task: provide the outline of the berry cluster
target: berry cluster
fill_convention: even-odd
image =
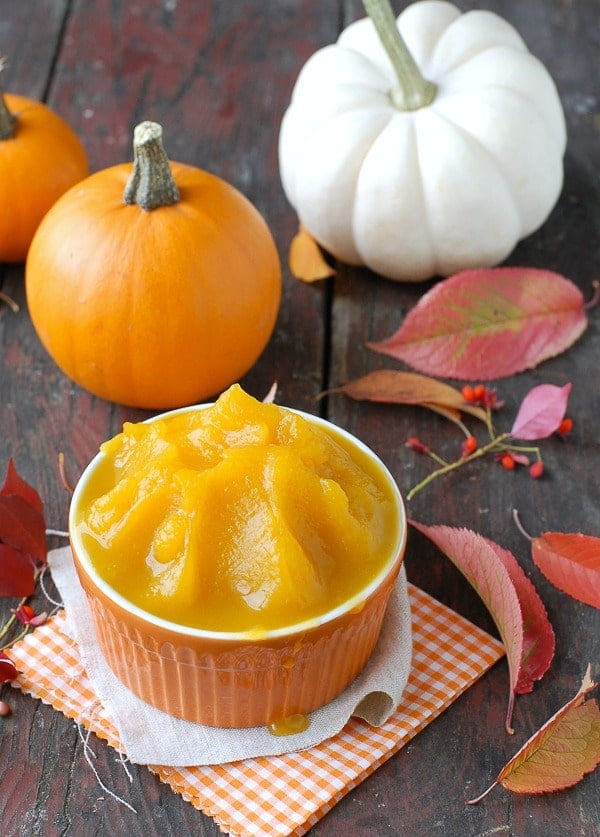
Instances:
[[[493,453],[497,463],[507,471],[513,471],[519,466],[526,466],[531,479],[540,479],[544,473],[544,464],[538,447],[517,444],[509,433],[495,434],[491,417],[491,412],[504,406],[504,402],[499,399],[495,390],[480,383],[475,385],[465,385],[460,392],[465,404],[483,408],[486,413],[486,420],[490,439],[485,445],[480,446],[477,439],[462,423],[458,422],[466,437],[462,443],[460,457],[450,462],[445,460],[417,437],[408,438],[405,445],[417,453],[429,455],[440,467],[431,473],[408,493],[407,499],[411,499],[415,494],[435,478],[488,453]],[[570,433],[573,427],[572,418],[564,417],[556,430],[556,434],[564,438]]]
[[[488,410],[498,409],[504,405],[504,402],[498,400],[497,395],[495,390],[486,387],[481,383],[474,386],[466,385],[461,389],[461,394],[465,402],[476,406],[480,406]]]

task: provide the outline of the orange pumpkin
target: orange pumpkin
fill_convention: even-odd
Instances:
[[[86,177],[89,170],[85,151],[77,136],[64,120],[42,103],[25,97],[6,93],[0,89],[0,204],[3,208],[0,223],[0,261],[17,262],[25,260],[28,248],[41,219],[60,196],[76,183]]]
[[[168,161],[162,145],[162,128],[154,122],[143,122],[134,131],[134,164],[123,164],[99,171],[69,190],[46,215],[33,240],[26,263],[26,292],[31,319],[44,346],[64,372],[80,385],[106,400],[143,408],[170,408],[190,404],[222,391],[248,371],[266,346],[274,327],[281,299],[281,271],[277,251],[268,227],[256,208],[229,183],[198,168]]]

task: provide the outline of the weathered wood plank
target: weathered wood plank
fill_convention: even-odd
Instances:
[[[314,834],[343,833],[351,816],[365,812],[355,833],[380,833],[399,828],[406,834],[424,833],[424,822],[439,834],[480,834],[492,828],[520,835],[556,833],[568,824],[573,833],[592,834],[600,821],[598,772],[570,792],[542,798],[512,797],[500,789],[476,809],[465,808],[464,801],[486,785],[523,741],[575,692],[588,660],[598,664],[599,613],[557,592],[532,565],[528,544],[512,524],[511,509],[519,508],[524,524],[535,534],[548,530],[598,532],[598,483],[590,463],[598,463],[597,416],[600,410],[599,387],[586,383],[595,379],[600,346],[597,326],[593,321],[584,337],[567,353],[531,371],[495,384],[507,404],[497,418],[498,426],[508,430],[523,396],[536,383],[574,384],[569,410],[578,431],[566,445],[556,438],[542,445],[548,476],[534,484],[524,472],[511,474],[484,460],[434,482],[409,504],[409,514],[418,521],[470,527],[510,549],[535,583],[547,607],[557,635],[557,654],[550,673],[531,695],[518,697],[514,720],[517,732],[513,739],[502,732],[507,686],[506,663],[501,663],[401,753],[353,793],[350,799],[315,828]],[[598,163],[598,83],[591,66],[597,61],[597,9],[590,3],[458,3],[463,8],[490,8],[517,26],[532,51],[546,64],[557,84],[568,120],[569,142],[565,162],[565,182],[560,201],[544,227],[517,247],[507,263],[542,267],[563,273],[577,283],[589,299],[597,273],[596,254],[600,245]],[[366,341],[390,336],[431,283],[414,287],[381,281],[367,272],[342,268],[335,282],[332,328],[331,387],[377,368],[407,368],[363,348]],[[403,447],[406,438],[416,435],[451,460],[459,454],[462,435],[442,418],[416,408],[358,404],[334,395],[328,402],[330,418],[356,433],[379,452],[406,491],[428,473],[433,464]],[[411,533],[407,561],[409,579],[493,633],[493,623],[463,578],[422,536]],[[378,800],[376,825],[369,826],[374,794]]]
[[[277,130],[299,68],[318,47],[334,41],[340,28],[363,13],[360,0],[294,0],[196,3],[70,0],[0,1],[0,39],[10,61],[5,76],[9,89],[46,99],[80,133],[94,170],[131,158],[131,132],[136,122],[148,117],[163,123],[170,157],[205,168],[229,180],[258,206],[273,230],[284,265],[284,299],[276,332],[264,355],[242,383],[258,397],[277,379],[280,402],[311,411],[322,410],[370,444],[389,464],[404,491],[428,471],[428,463],[402,447],[407,435],[419,435],[448,456],[460,446],[460,437],[438,417],[417,409],[355,404],[337,396],[316,403],[320,390],[385,364],[384,359],[366,350],[363,342],[388,336],[427,286],[402,286],[344,267],[328,286],[309,287],[292,279],[284,261],[297,222],[281,191],[277,163]],[[451,708],[339,804],[311,833],[316,835],[477,834],[495,831],[525,835],[563,833],[594,834],[600,819],[599,772],[570,791],[550,797],[515,797],[499,789],[477,808],[465,808],[464,800],[482,790],[527,736],[572,695],[589,659],[598,663],[598,612],[558,595],[530,563],[527,545],[511,523],[511,508],[518,507],[528,530],[571,529],[597,534],[599,390],[595,384],[600,347],[595,318],[574,349],[533,371],[497,385],[508,404],[497,420],[508,423],[524,393],[537,382],[574,383],[570,412],[576,422],[573,438],[565,444],[556,439],[543,444],[548,477],[537,483],[482,462],[434,483],[410,503],[409,513],[418,520],[470,526],[511,549],[539,588],[557,633],[557,656],[552,670],[532,694],[517,699],[514,738],[502,732],[509,677],[501,662]],[[49,707],[10,691],[14,715],[0,723],[0,831],[8,836],[34,834],[219,834],[217,827],[142,768],[134,767],[131,786],[112,750],[92,737],[94,764],[107,786],[137,808],[137,815],[110,799],[95,781],[74,724]],[[559,204],[544,228],[517,248],[509,262],[547,267],[570,276],[587,294],[597,276],[600,197],[598,165],[597,1],[462,2],[461,8],[491,8],[513,22],[556,79],[570,125],[565,184]],[[97,400],[69,382],[47,357],[30,325],[24,299],[22,266],[2,267],[2,288],[22,304],[18,315],[0,306],[0,471],[10,455],[43,496],[49,526],[64,528],[70,499],[58,476],[57,453],[65,452],[68,476],[75,480],[102,440],[118,430],[123,421],[148,415]],[[407,562],[410,579],[490,631],[495,629],[486,611],[462,576],[421,537],[412,533]],[[323,378],[327,335],[332,340],[328,380]],[[331,323],[327,323],[329,294],[333,300]]]
[[[203,167],[233,183],[259,208],[272,228],[283,259],[296,224],[280,189],[276,153],[277,126],[289,98],[291,60],[304,61],[317,46],[334,36],[335,26],[317,2],[280,8],[260,3],[230,4],[135,4],[130,2],[46,4],[43,9],[58,22],[45,28],[43,12],[32,21],[30,4],[12,4],[5,9],[6,31],[14,32],[20,60],[12,64],[12,77],[28,95],[43,96],[81,135],[93,170],[131,158],[131,131],[143,117],[160,121],[165,129],[165,144],[172,158]],[[144,768],[133,768],[134,782],[130,785],[112,750],[93,738],[94,764],[109,789],[128,798],[138,815],[106,797],[85,761],[82,745],[72,723],[50,709],[17,694],[9,694],[15,713],[0,726],[0,779],[3,789],[0,817],[2,834],[51,834],[75,829],[78,834],[141,832],[148,834],[187,833],[210,835],[220,833],[214,823],[179,798]],[[123,421],[148,415],[97,400],[69,382],[47,357],[29,322],[24,298],[22,266],[4,267],[2,289],[21,304],[19,315],[0,308],[0,464],[13,455],[20,472],[38,488],[44,499],[48,526],[65,528],[70,494],[59,484],[57,452],[64,451],[68,475],[74,482],[103,439],[118,431]],[[291,281],[284,264],[284,297],[281,315],[271,345],[243,382],[248,391],[262,398],[274,379],[280,383],[280,398],[305,409],[316,410],[314,398],[322,386],[323,325],[321,291],[305,294],[306,289]],[[39,54],[40,39],[47,52]]]
[[[6,90],[36,99],[44,99],[51,77],[56,50],[68,7],[68,0],[26,0],[16,3],[11,0],[0,0],[0,53],[6,60],[6,66],[2,76],[2,81]]]

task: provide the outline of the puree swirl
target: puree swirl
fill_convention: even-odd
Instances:
[[[126,423],[121,433],[100,447],[105,457],[96,479],[86,486],[77,527],[97,573],[128,600],[152,614],[182,625],[217,631],[266,631],[317,618],[362,590],[388,562],[398,539],[398,517],[392,492],[379,466],[344,437],[286,408],[257,401],[235,384],[207,408],[179,411],[147,423]]]

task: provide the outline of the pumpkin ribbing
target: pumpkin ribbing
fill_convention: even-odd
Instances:
[[[126,162],[94,173],[56,202],[44,218],[29,249],[26,267],[26,291],[30,318],[44,346],[67,375],[100,398],[147,409],[171,408],[196,402],[220,392],[247,372],[265,347],[275,324],[281,296],[281,272],[276,247],[267,225],[253,205],[231,185],[206,171],[167,159],[162,147],[160,126],[143,124],[134,137],[137,168]]]
[[[399,281],[416,281],[503,262],[518,241],[540,227],[558,198],[562,187],[566,126],[558,92],[549,73],[529,51],[513,25],[489,11],[474,9],[464,13],[448,0],[421,0],[408,4],[396,20],[387,0],[362,0],[372,15],[354,21],[338,35],[336,43],[327,45],[312,54],[300,72],[281,123],[278,148],[282,186],[304,229],[334,258],[353,265],[366,265],[374,272]],[[391,38],[403,38],[422,74],[436,83],[439,92],[427,106],[409,110],[398,103],[397,76],[403,75],[392,63],[372,18],[377,12]]]

